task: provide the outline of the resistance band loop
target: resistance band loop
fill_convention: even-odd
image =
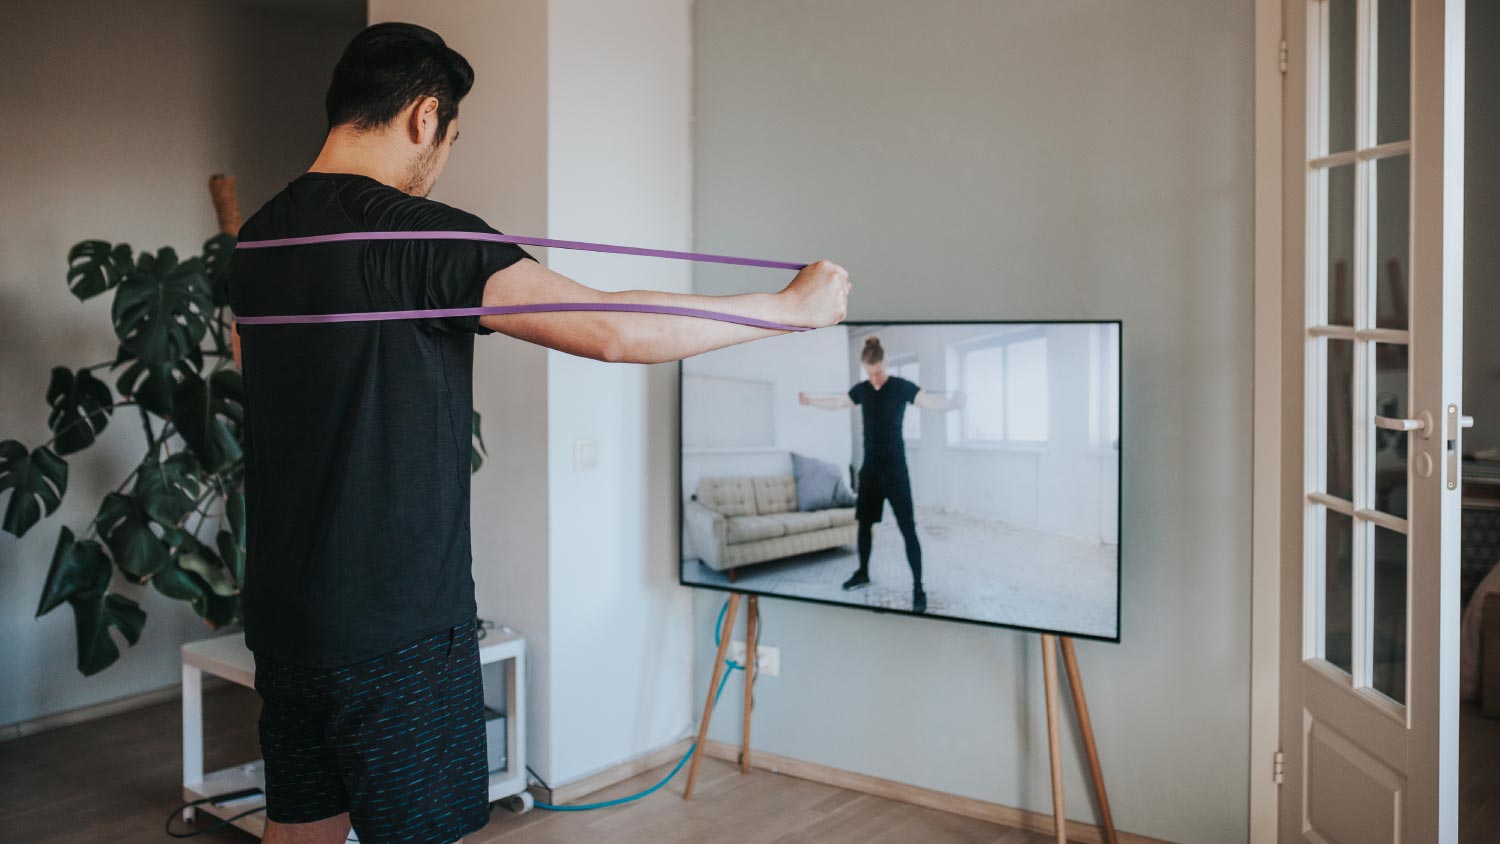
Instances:
[[[542,303],[524,305],[269,316],[235,316],[236,322],[247,325],[267,325],[380,321],[406,319],[575,311],[592,311],[652,313],[710,319],[772,330],[807,331],[807,327],[795,326],[715,311],[674,306],[616,303]],[[481,232],[447,231],[389,231],[385,232],[355,232],[238,242],[235,249],[271,248],[353,241],[462,240],[510,243],[538,246],[800,271],[806,264],[710,254],[685,252]]]

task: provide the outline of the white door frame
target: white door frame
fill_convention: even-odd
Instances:
[[[1254,344],[1252,465],[1251,678],[1249,763],[1249,844],[1274,844],[1278,834],[1278,775],[1280,653],[1282,354],[1283,333],[1282,242],[1283,214],[1283,0],[1256,0],[1254,50]]]
[[[1254,333],[1251,591],[1251,653],[1249,841],[1253,844],[1275,844],[1278,835],[1280,666],[1282,557],[1283,399],[1281,377],[1286,309],[1283,286],[1284,243],[1283,134],[1285,98],[1284,0],[1255,0],[1254,79]],[[1444,648],[1449,658],[1441,665],[1413,667],[1411,695],[1428,683],[1425,703],[1443,711],[1435,742],[1452,742],[1456,727],[1449,699],[1457,694],[1456,683],[1456,646]],[[1414,173],[1414,182],[1432,178],[1463,184],[1462,123],[1450,120],[1441,156],[1426,159],[1432,172]],[[1441,96],[1420,98],[1418,107],[1440,115],[1443,107],[1463,113],[1463,50],[1445,54],[1450,81],[1447,88],[1414,78],[1413,85],[1440,90]],[[1442,219],[1461,215],[1461,191],[1413,192],[1412,201],[1416,225],[1437,225]],[[1436,0],[1447,9],[1442,30],[1418,32],[1428,51],[1444,43],[1462,45],[1464,0]],[[1461,262],[1451,260],[1462,243],[1462,231],[1450,226],[1440,255],[1423,255],[1424,272],[1461,273]],[[1429,625],[1429,636],[1457,637],[1456,623],[1437,631],[1443,618],[1456,617],[1457,589],[1443,592],[1444,610],[1434,619],[1411,619],[1410,623]],[[1455,791],[1455,770],[1423,771],[1419,774],[1443,780],[1443,794]],[[1446,839],[1456,834],[1452,810],[1439,811],[1440,834]],[[1445,319],[1461,320],[1460,300],[1447,299]],[[1423,391],[1459,396],[1456,384],[1428,385]],[[1412,392],[1412,406],[1434,404],[1431,398]],[[1444,354],[1458,354],[1451,337],[1443,336]],[[1450,577],[1425,587],[1444,589]],[[1412,272],[1417,272],[1418,255],[1412,254]],[[1441,122],[1429,113],[1426,123]]]

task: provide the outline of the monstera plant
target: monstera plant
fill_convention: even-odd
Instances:
[[[244,387],[231,350],[226,278],[236,238],[225,230],[204,242],[201,255],[182,258],[170,247],[136,254],[129,245],[88,239],[70,249],[66,278],[70,291],[82,301],[113,292],[111,316],[118,349],[114,359],[82,366],[53,368],[45,398],[51,439],[31,448],[15,440],[0,441],[0,496],[7,496],[2,527],[19,538],[57,510],[68,487],[68,456],[93,446],[122,416],[139,418],[147,447],[139,462],[99,504],[95,517],[78,531],[61,526],[37,609],[38,618],[68,603],[74,612],[78,671],[90,676],[113,664],[121,654],[109,630],[113,627],[133,646],[139,639],[147,614],[136,601],[112,589],[116,569],[124,580],[189,603],[209,627],[216,629],[240,622],[240,590],[245,574],[246,512],[242,442]],[[485,455],[476,412],[473,422],[472,470],[477,471]],[[221,228],[238,231],[238,214],[220,208]]]

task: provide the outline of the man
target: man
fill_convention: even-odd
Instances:
[[[922,580],[922,551],[916,531],[912,491],[905,452],[903,426],[907,403],[929,410],[947,412],[964,406],[961,391],[947,397],[934,395],[907,379],[888,374],[884,348],[878,337],[867,337],[859,356],[867,378],[853,385],[844,396],[818,397],[799,392],[800,404],[828,410],[842,410],[858,405],[862,408],[863,458],[859,472],[856,507],[858,568],[842,585],[844,591],[870,585],[869,568],[874,524],[881,521],[885,502],[889,501],[903,539],[913,582],[912,611],[925,614],[928,603]]]
[[[469,532],[471,385],[474,336],[498,332],[572,354],[612,362],[664,362],[779,333],[725,322],[638,313],[571,312],[460,318],[236,327],[236,355],[244,372],[248,557],[243,595],[246,642],[255,655],[267,797],[266,844],[343,841],[351,825],[366,844],[454,842],[488,822],[487,778]],[[330,129],[315,163],[245,222],[239,236],[246,241],[358,231],[444,230],[495,231],[476,216],[427,199],[458,137],[457,106],[474,82],[470,65],[431,31],[404,23],[369,26],[350,43],[337,65],[325,99]],[[842,320],[850,287],[845,270],[824,260],[804,269],[781,293],[712,297],[637,291],[603,293],[549,270],[516,245],[475,241],[356,241],[239,251],[231,263],[230,304],[237,316],[489,306],[550,302],[634,303],[704,308],[790,325],[820,327]]]

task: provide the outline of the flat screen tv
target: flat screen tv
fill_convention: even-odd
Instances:
[[[681,527],[680,581],[685,585],[1114,641],[1120,638],[1121,325],[1118,321],[954,322],[855,322],[752,342],[689,358],[680,364]]]

